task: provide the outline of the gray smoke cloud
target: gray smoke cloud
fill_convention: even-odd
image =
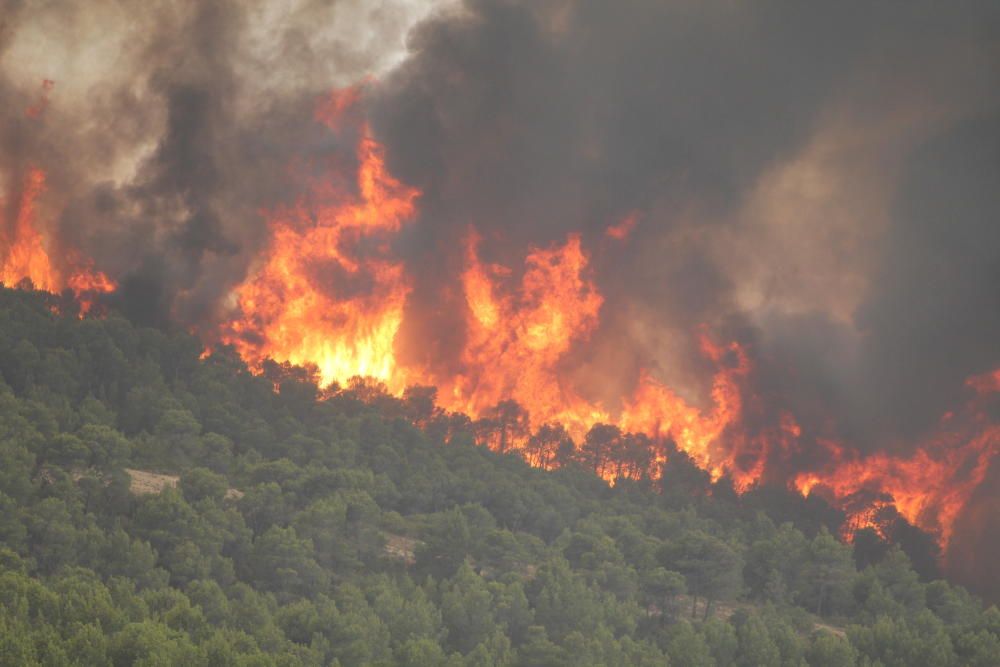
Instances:
[[[929,3],[896,6],[691,3],[475,2],[420,26],[409,38],[414,53],[371,94],[371,114],[398,176],[423,189],[420,224],[409,247],[415,267],[434,267],[415,293],[408,322],[416,327],[440,294],[442,255],[461,251],[452,241],[469,225],[496,231],[489,251],[514,265],[527,244],[547,244],[582,229],[596,246],[605,227],[632,210],[641,220],[628,249],[595,258],[608,306],[602,335],[620,344],[624,335],[637,355],[683,385],[693,358],[690,333],[701,323],[734,328],[776,365],[770,388],[807,415],[813,403],[844,413],[843,427],[864,446],[881,445],[885,435],[915,434],[946,410],[968,376],[1000,363],[995,194],[1000,10],[989,2],[949,11]]]
[[[49,175],[43,218],[63,245],[79,249],[121,283],[115,302],[138,321],[211,330],[268,239],[262,209],[296,201],[305,187],[288,165],[332,158],[352,165],[352,138],[328,132],[312,118],[317,100],[332,90],[377,74],[365,90],[364,109],[398,179],[422,189],[419,218],[403,230],[397,245],[414,283],[398,345],[408,362],[447,371],[461,346],[460,240],[472,225],[484,236],[484,258],[518,268],[528,245],[545,246],[581,231],[605,302],[600,328],[580,355],[576,373],[592,398],[614,402],[645,367],[696,403],[706,404],[711,366],[696,351],[699,326],[747,344],[764,400],[752,417],[764,428],[785,408],[797,415],[808,437],[834,434],[862,451],[890,448],[902,454],[966,397],[965,378],[1000,367],[1000,6],[996,3],[777,3],[468,0],[464,2],[121,2],[4,2],[0,8],[0,187],[10,207],[25,169],[36,164]],[[628,241],[609,241],[603,230],[633,212],[639,221]],[[45,78],[56,81],[44,112],[31,119],[23,111],[38,100]],[[959,525],[955,549],[985,533],[980,520]],[[773,468],[777,478],[820,456],[808,450]],[[977,508],[996,501],[996,484],[977,492]]]
[[[285,2],[122,2],[6,2],[0,27],[0,78],[3,193],[9,205],[16,205],[18,184],[29,166],[45,169],[48,184],[41,224],[64,246],[81,250],[121,283],[115,304],[140,321],[163,325],[200,326],[218,317],[227,294],[244,276],[267,237],[263,209],[295,200],[303,188],[288,172],[292,160],[351,152],[312,118],[318,100],[338,88],[387,69],[403,55],[405,31],[435,3],[292,0]],[[24,110],[37,101],[44,78],[55,82],[44,111],[30,118]]]

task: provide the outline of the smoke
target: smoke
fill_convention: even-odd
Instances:
[[[5,193],[12,193],[29,162],[47,173],[46,222],[62,246],[79,249],[120,282],[115,304],[140,321],[161,325],[198,326],[215,320],[230,289],[243,278],[267,237],[261,210],[296,199],[303,185],[288,169],[293,160],[334,152],[330,136],[312,120],[316,101],[331,90],[385,70],[402,56],[405,30],[434,4],[302,1],[285,3],[249,2],[172,3],[160,2],[6,3],[0,36],[0,93],[4,101],[0,119]],[[50,104],[34,118],[24,111],[37,100],[43,79],[54,80]]]
[[[634,353],[682,386],[692,380],[693,334],[700,323],[742,331],[776,364],[773,390],[791,405],[830,404],[862,446],[875,447],[890,435],[912,435],[946,410],[967,377],[998,363],[995,221],[996,128],[982,118],[997,116],[998,10],[986,4],[951,13],[920,3],[906,7],[736,5],[705,3],[478,2],[419,26],[410,37],[413,55],[370,95],[371,113],[397,176],[422,189],[421,220],[411,248],[413,267],[433,267],[418,283],[407,322],[415,326],[440,294],[441,256],[458,250],[452,240],[470,224],[484,230],[499,261],[510,260],[528,244],[546,244],[582,228],[594,243],[606,226],[635,210],[640,220],[627,251],[610,251],[598,275],[608,302],[602,335],[620,346],[624,336]],[[979,144],[976,155],[932,143],[963,141]]]
[[[593,401],[619,400],[644,367],[696,404],[709,402],[710,364],[697,352],[700,328],[749,347],[762,400],[750,417],[764,429],[782,409],[796,414],[806,438],[835,437],[864,452],[888,450],[903,455],[966,397],[965,378],[1000,367],[1000,71],[1000,5],[988,3],[829,4],[468,0],[460,5],[442,2],[108,2],[4,2],[0,16],[0,191],[10,207],[25,169],[38,165],[49,177],[42,219],[61,246],[80,250],[121,285],[111,300],[138,321],[210,332],[231,308],[231,291],[252,271],[269,236],[262,211],[299,200],[320,165],[354,160],[351,133],[331,133],[313,119],[317,101],[332,90],[374,76],[365,88],[364,110],[397,178],[422,190],[418,218],[395,242],[413,283],[397,345],[406,363],[447,373],[462,346],[461,238],[474,226],[482,236],[482,259],[518,269],[528,246],[545,247],[581,231],[604,301],[599,329],[574,361],[572,375]],[[956,536],[987,535],[998,493],[994,473],[980,489]],[[774,464],[774,476],[823,459],[818,447]],[[627,239],[610,239],[603,230],[632,214],[637,222]],[[40,114],[24,112],[41,100],[43,79],[56,81]],[[342,283],[334,266],[314,278]]]
[[[1000,247],[997,194],[1000,190],[1000,90],[995,86],[1000,62],[1000,9],[985,2],[951,11],[925,2],[896,6],[693,3],[505,2],[468,1],[461,10],[422,24],[411,35],[412,56],[371,92],[369,112],[387,147],[393,173],[423,190],[420,220],[406,249],[417,280],[404,325],[404,340],[434,341],[440,324],[441,285],[454,271],[455,238],[472,224],[489,239],[490,258],[512,267],[527,245],[546,245],[582,229],[594,253],[599,285],[606,298],[601,327],[575,373],[595,399],[619,398],[643,366],[695,401],[707,401],[710,375],[696,349],[700,324],[751,347],[763,401],[748,418],[749,429],[778,423],[778,409],[789,409],[802,425],[805,444],[820,436],[850,443],[855,450],[910,455],[945,413],[967,400],[966,378],[1000,366]],[[770,475],[777,479],[823,460],[829,450],[807,447],[771,464]],[[604,229],[632,212],[639,221],[627,244],[601,242]],[[447,351],[420,344],[404,351],[422,365],[448,364]],[[978,496],[998,494],[987,481]]]

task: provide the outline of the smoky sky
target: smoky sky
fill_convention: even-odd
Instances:
[[[1000,364],[1000,242],[998,231],[1000,83],[1000,8],[990,3],[947,8],[927,2],[893,6],[856,3],[718,3],[478,2],[419,26],[410,35],[411,56],[372,91],[369,110],[398,177],[423,189],[420,222],[409,249],[418,268],[455,249],[453,239],[469,225],[492,232],[490,253],[515,265],[526,245],[554,243],[581,229],[597,247],[604,227],[637,210],[640,221],[626,250],[612,248],[595,260],[608,303],[603,326],[608,337],[632,336],[637,355],[666,369],[692,363],[661,352],[668,344],[657,331],[692,331],[701,322],[743,333],[769,362],[772,389],[793,405],[820,403],[845,412],[844,427],[869,447],[888,433],[912,435],[938,418],[962,390],[965,378]],[[410,303],[415,315],[438,297],[435,272]]]
[[[413,284],[398,345],[406,361],[447,370],[463,335],[458,277],[469,227],[481,234],[484,259],[518,268],[528,246],[545,247],[580,232],[605,302],[600,327],[574,359],[594,398],[612,399],[646,367],[692,400],[704,402],[712,366],[696,352],[701,328],[744,342],[754,355],[764,404],[792,409],[808,434],[834,433],[859,449],[906,448],[966,398],[965,378],[1000,367],[1000,3],[651,2],[470,0],[463,2],[128,2],[0,2],[0,184],[9,204],[28,165],[47,170],[46,218],[63,245],[80,249],[120,283],[114,304],[139,321],[208,332],[227,315],[231,290],[248,276],[268,239],[263,211],[298,200],[315,165],[352,167],[354,136],[329,131],[313,118],[317,102],[332,90],[366,79],[363,109],[397,179],[421,189],[418,218],[403,229],[395,244]],[[638,222],[630,238],[616,242],[603,230],[633,213]],[[43,114],[31,119],[23,111],[38,100],[43,78],[56,81]],[[319,268],[316,275],[338,283],[336,267]]]

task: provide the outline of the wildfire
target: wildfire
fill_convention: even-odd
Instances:
[[[575,233],[547,247],[529,247],[521,265],[509,266],[484,262],[479,256],[483,238],[471,227],[464,243],[464,267],[459,277],[464,303],[464,343],[448,372],[409,366],[394,353],[410,285],[404,265],[392,257],[390,242],[415,216],[420,191],[398,181],[387,170],[383,148],[359,120],[358,171],[353,187],[345,187],[333,172],[294,205],[270,213],[271,241],[259,267],[235,290],[236,315],[220,336],[254,366],[266,359],[316,366],[322,384],[346,384],[359,375],[373,377],[399,396],[408,385],[435,385],[439,407],[475,419],[481,440],[502,451],[517,449],[537,465],[552,467],[556,450],[573,441],[600,475],[655,476],[668,450],[661,445],[668,437],[716,480],[726,474],[739,492],[750,488],[764,476],[769,461],[801,450],[802,429],[792,414],[782,411],[772,424],[747,432],[747,411],[760,402],[751,391],[753,368],[746,352],[738,343],[716,343],[706,330],[700,331],[700,352],[715,368],[707,406],[693,405],[646,369],[618,405],[605,405],[574,384],[566,367],[599,326],[604,299],[594,280],[583,238]],[[946,546],[956,517],[984,476],[998,445],[998,428],[972,409],[942,422],[947,428],[907,458],[882,452],[864,457],[832,440],[816,439],[828,463],[798,474],[790,484],[804,495],[819,492],[850,515],[843,533],[849,538],[859,527],[875,527],[891,507],[912,523],[936,534]],[[333,132],[344,132],[360,91],[354,87],[323,101],[317,115]],[[1000,370],[967,381],[978,397],[989,396],[1000,388]],[[604,231],[606,238],[626,242],[639,217],[632,212]]]
[[[756,481],[757,476],[752,473],[747,475],[734,468],[733,451],[721,448],[720,437],[729,425],[739,422],[742,411],[742,401],[738,381],[750,372],[749,362],[742,348],[734,342],[724,349],[712,343],[706,335],[701,336],[701,348],[704,355],[715,363],[718,369],[713,380],[711,395],[714,407],[705,415],[696,407],[689,405],[670,388],[657,381],[644,371],[633,397],[626,400],[620,424],[626,430],[661,437],[671,436],[679,448],[688,454],[715,479],[728,472],[733,474],[738,486],[744,488]],[[724,357],[727,352],[735,356],[736,364],[730,368],[724,364]]]
[[[605,235],[609,238],[619,241],[625,241],[630,235],[638,222],[638,212],[631,212],[620,220],[618,223],[610,226],[605,230]]]
[[[306,193],[290,205],[266,211],[270,241],[243,282],[233,290],[231,317],[217,329],[213,341],[232,345],[253,369],[262,369],[267,359],[315,368],[321,385],[364,387],[356,378],[373,378],[398,397],[413,384],[437,387],[437,409],[469,416],[480,440],[502,451],[519,450],[534,466],[551,467],[567,453],[610,481],[623,477],[656,477],[673,444],[717,480],[726,475],[740,493],[764,479],[770,463],[803,450],[803,430],[792,413],[780,411],[762,419],[761,399],[752,392],[754,368],[747,350],[737,342],[720,342],[705,328],[697,332],[700,354],[714,367],[709,392],[701,404],[684,399],[685,393],[642,368],[631,388],[609,405],[575,382],[571,367],[599,328],[605,300],[594,277],[585,237],[574,233],[550,245],[527,248],[522,259],[502,265],[482,260],[483,237],[471,226],[464,240],[461,269],[454,276],[461,295],[462,342],[447,370],[414,366],[397,356],[396,348],[412,283],[405,264],[392,250],[400,231],[416,219],[420,190],[396,179],[387,168],[385,151],[355,109],[363,88],[353,87],[333,94],[318,105],[316,119],[341,138],[355,136],[353,156],[358,168],[348,179],[342,166],[320,168],[321,177],[306,177]],[[904,457],[880,451],[866,456],[834,440],[811,437],[824,462],[798,473],[788,485],[805,496],[816,492],[849,515],[841,533],[848,541],[858,529],[870,527],[885,537],[884,522],[898,516],[936,535],[947,548],[956,518],[985,477],[1000,445],[1000,430],[984,408],[1000,394],[1000,369],[968,378],[969,404],[943,416],[939,432]],[[73,249],[58,246],[39,223],[38,203],[46,188],[45,171],[31,167],[0,210],[0,283],[75,294],[82,314],[91,309],[98,295],[115,291],[116,283]],[[632,211],[605,229],[603,239],[627,244],[640,216]],[[45,82],[39,101],[26,112],[33,119],[44,112],[52,82]]]
[[[942,547],[946,548],[952,535],[954,522],[976,489],[985,479],[990,463],[1000,450],[1000,426],[990,422],[981,405],[997,389],[996,379],[1000,373],[995,372],[969,379],[967,384],[977,390],[977,396],[966,406],[961,415],[947,414],[939,433],[922,444],[909,457],[895,457],[881,451],[866,457],[850,453],[841,444],[830,441],[820,442],[828,450],[831,463],[823,470],[797,474],[793,484],[804,495],[817,491],[849,513],[849,536],[859,528],[870,527],[881,533],[876,510],[890,502],[907,521],[939,536]],[[873,498],[870,503],[857,504],[857,498]]]
[[[378,378],[398,393],[405,387],[405,378],[396,364],[393,347],[409,288],[402,263],[389,257],[388,244],[392,235],[413,216],[419,191],[397,181],[386,170],[383,150],[364,125],[357,147],[359,166],[355,189],[342,186],[334,173],[315,185],[309,195],[290,208],[275,211],[270,215],[271,241],[261,266],[236,291],[238,313],[221,337],[254,366],[267,357],[302,365],[316,365],[322,383],[343,382],[356,375]],[[317,115],[332,130],[339,130],[341,114],[357,96],[356,89],[349,89],[325,101]]]
[[[271,239],[260,266],[235,291],[236,315],[220,336],[256,367],[266,358],[316,367],[322,384],[346,384],[355,376],[370,376],[398,395],[409,384],[436,385],[440,407],[478,418],[512,419],[522,424],[496,444],[504,449],[525,447],[529,433],[544,424],[560,423],[578,443],[595,424],[605,423],[658,438],[670,437],[717,478],[732,467],[731,455],[719,446],[719,436],[740,417],[741,401],[738,381],[750,371],[747,358],[738,345],[716,346],[703,334],[701,352],[719,368],[711,390],[713,405],[706,413],[684,401],[677,393],[644,372],[632,396],[618,406],[605,406],[589,399],[565,377],[564,367],[573,348],[587,341],[597,327],[603,299],[591,276],[589,257],[580,235],[570,234],[562,244],[528,249],[522,268],[483,263],[479,257],[480,236],[471,228],[465,242],[465,267],[460,277],[465,307],[465,338],[459,356],[461,371],[448,374],[406,366],[397,359],[394,348],[410,286],[403,264],[392,259],[389,246],[393,236],[414,217],[419,191],[396,180],[386,169],[383,149],[362,122],[357,152],[359,168],[354,189],[341,187],[332,172],[294,206],[269,213]],[[342,132],[348,124],[344,119],[360,96],[358,87],[337,93],[320,104],[317,116],[331,131]],[[624,241],[637,219],[632,213],[607,231],[609,237]],[[524,414],[503,416],[505,408],[517,404]],[[654,473],[659,456],[641,474]]]
[[[45,239],[36,226],[36,202],[45,189],[45,174],[41,169],[31,168],[24,179],[16,200],[16,206],[10,207],[0,200],[0,283],[11,286],[26,284],[31,287],[51,292],[59,292],[68,288],[78,299],[81,315],[89,311],[97,294],[113,292],[116,287],[115,283],[103,273],[93,270],[89,261],[79,259],[77,253],[66,252],[61,266],[54,265]],[[2,212],[13,208],[16,212],[12,221],[3,220]]]
[[[466,320],[466,343],[461,358],[464,372],[453,378],[439,378],[444,407],[477,417],[502,400],[513,400],[530,409],[532,425],[555,421],[563,424],[578,438],[594,423],[608,419],[607,413],[585,401],[572,387],[561,381],[558,366],[573,345],[586,340],[599,322],[598,314],[604,299],[586,274],[588,259],[578,235],[571,235],[563,245],[529,250],[520,284],[510,285],[511,269],[496,265],[483,265],[476,254],[479,238],[473,232],[467,242],[467,267],[462,276],[467,307]]]

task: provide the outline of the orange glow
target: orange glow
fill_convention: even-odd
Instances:
[[[1000,368],[991,372],[971,377],[966,380],[966,385],[981,395],[1000,392]]]
[[[0,283],[9,286],[22,285],[26,280],[33,288],[56,293],[69,288],[79,300],[81,314],[88,312],[92,306],[95,294],[111,292],[116,288],[114,282],[104,274],[93,270],[88,261],[74,261],[77,253],[65,253],[61,267],[53,263],[45,239],[36,226],[36,203],[45,188],[45,174],[41,169],[33,168],[28,171],[20,190],[15,219],[10,223],[0,217]],[[0,214],[9,207],[1,206]]]
[[[2,268],[0,268],[0,282],[13,286],[27,278],[38,289],[49,291],[57,291],[61,286],[57,275],[51,263],[41,237],[34,224],[36,201],[45,186],[45,173],[39,169],[31,169],[24,180],[11,236],[4,238],[5,253]],[[4,223],[4,232],[9,226]]]
[[[37,101],[25,110],[25,115],[29,118],[38,118],[47,108],[49,101],[49,95],[55,84],[54,80],[44,79],[41,85],[41,92]]]
[[[616,224],[608,227],[605,231],[605,235],[610,238],[620,241],[626,240],[630,235],[638,221],[638,213],[632,212],[623,218]]]
[[[997,378],[998,372],[971,378],[967,383],[981,394],[965,407],[961,414],[946,415],[939,433],[923,443],[910,456],[898,457],[880,451],[866,457],[851,453],[839,444],[829,441],[822,443],[830,453],[831,464],[822,470],[799,473],[792,483],[804,496],[816,491],[849,513],[848,525],[845,531],[848,537],[859,528],[870,527],[882,532],[876,522],[878,506],[891,503],[910,523],[939,536],[942,547],[946,549],[951,536],[954,522],[975,490],[985,479],[990,463],[1000,448],[1000,427],[989,420],[981,403],[998,389],[996,384],[989,384],[988,378]],[[858,496],[876,498],[870,503],[855,507]]]
[[[479,239],[473,232],[467,241],[466,268],[462,276],[466,305],[466,344],[461,356],[464,371],[453,378],[437,378],[443,407],[476,417],[503,400],[514,400],[529,410],[532,426],[547,422],[560,422],[577,438],[591,425],[608,418],[606,413],[581,398],[572,387],[561,381],[558,366],[573,345],[586,340],[598,323],[598,315],[603,299],[586,274],[588,260],[578,235],[571,235],[564,244],[545,249],[531,249],[525,260],[525,270],[519,284],[511,284],[511,271],[505,267],[481,264],[476,252]]]
[[[627,431],[645,433],[653,437],[672,437],[679,448],[688,454],[716,480],[727,472],[733,475],[737,488],[744,488],[755,482],[760,473],[745,474],[733,468],[733,451],[722,447],[720,437],[727,427],[738,422],[742,413],[742,400],[737,380],[749,373],[749,363],[741,347],[734,342],[725,348],[717,347],[704,334],[701,339],[701,348],[704,355],[716,364],[717,370],[713,380],[711,394],[713,401],[713,407],[706,413],[688,404],[671,389],[643,372],[636,390],[631,398],[626,399],[620,422],[621,427]],[[726,366],[723,358],[728,351],[737,359],[733,367]]]
[[[115,291],[117,287],[116,283],[103,273],[95,270],[88,263],[84,263],[85,268],[80,268],[67,279],[67,285],[77,298],[80,308],[80,314],[84,315],[91,311],[94,304],[94,297],[99,294],[107,294]]]
[[[396,364],[393,348],[409,286],[401,263],[388,257],[388,241],[414,214],[418,191],[395,180],[384,167],[384,151],[364,126],[357,148],[359,167],[355,190],[338,186],[336,179],[314,185],[311,194],[293,206],[270,213],[271,241],[260,266],[235,292],[238,314],[222,334],[222,341],[231,344],[254,366],[267,357],[300,365],[316,365],[322,384],[344,383],[353,376],[370,376],[384,382],[396,393],[405,388],[405,378]],[[358,95],[353,88],[328,100],[318,113],[331,129],[339,128],[339,116]]]

